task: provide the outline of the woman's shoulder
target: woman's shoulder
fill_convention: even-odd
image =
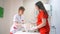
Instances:
[[[14,17],[18,17],[18,14],[15,14]]]

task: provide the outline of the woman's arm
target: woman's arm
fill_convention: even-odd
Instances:
[[[46,24],[46,19],[44,18],[42,18],[42,23],[39,25],[33,28],[30,29],[32,30],[36,30],[36,29],[44,27]]]
[[[41,24],[37,26],[37,28],[41,28],[45,26],[46,24],[46,19],[44,18],[42,18],[42,23]]]
[[[21,24],[15,21],[14,24],[15,26],[20,27],[21,27]]]

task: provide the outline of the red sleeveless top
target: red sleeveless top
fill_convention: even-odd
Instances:
[[[40,28],[39,29],[40,32],[45,32],[50,31],[50,27],[48,21],[48,15],[46,14],[45,13],[43,10],[41,10],[38,15],[37,18],[37,25],[40,25],[42,22],[42,18],[46,18],[46,25],[44,27]]]

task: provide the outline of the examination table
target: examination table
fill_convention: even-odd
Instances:
[[[23,32],[19,31],[14,34],[40,34],[37,32]]]

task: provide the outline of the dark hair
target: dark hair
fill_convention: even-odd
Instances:
[[[38,6],[39,9],[44,10],[44,13],[48,15],[48,14],[42,2],[40,1],[39,1],[34,5]]]
[[[18,10],[23,10],[24,12],[25,8],[22,6],[18,8],[20,9]]]

